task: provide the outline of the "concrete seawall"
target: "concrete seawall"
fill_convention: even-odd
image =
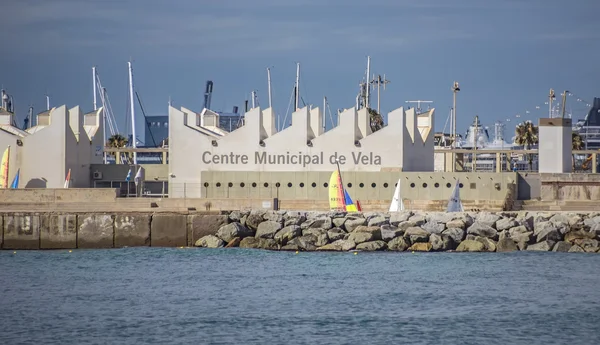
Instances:
[[[143,246],[164,247],[192,246],[200,237],[216,233],[220,227],[228,222],[228,216],[217,212],[179,213],[152,213],[148,212],[114,213],[48,213],[33,212],[29,213],[6,213],[0,215],[0,249],[59,249],[92,248],[114,248]]]

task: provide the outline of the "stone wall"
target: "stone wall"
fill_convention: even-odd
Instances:
[[[299,251],[346,251],[350,250],[373,251],[385,250],[396,251],[447,251],[470,252],[506,252],[523,250],[534,251],[577,252],[597,253],[600,248],[600,213],[551,213],[533,212],[467,213],[413,212],[348,214],[344,212],[284,212],[255,210],[244,212],[236,211],[229,214],[230,223],[222,226],[217,233],[204,236],[194,244],[199,247],[238,247]]]
[[[198,238],[211,234],[215,234],[222,225],[228,222],[228,216],[215,213],[153,213],[149,212],[113,213],[87,213],[59,214],[51,212],[45,213],[7,213],[0,216],[0,249],[53,249],[98,248],[114,248],[143,246],[172,247],[189,246],[196,242]]]

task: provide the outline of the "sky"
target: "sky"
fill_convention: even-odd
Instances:
[[[46,94],[50,95],[51,105],[81,106],[85,113],[93,108],[92,66],[97,66],[99,77],[109,96],[120,132],[130,132],[128,104],[128,60],[133,62],[134,83],[147,115],[167,115],[169,98],[174,106],[201,111],[206,80],[214,81],[212,110],[230,111],[236,105],[242,109],[252,90],[256,90],[261,107],[268,107],[266,68],[271,68],[274,110],[283,119],[290,103],[298,62],[301,66],[300,93],[306,103],[321,106],[326,95],[332,111],[354,106],[360,82],[365,75],[367,56],[371,56],[371,73],[384,75],[390,82],[381,93],[381,110],[383,114],[402,106],[414,105],[405,101],[420,100],[434,101],[436,131],[449,130],[447,121],[452,103],[452,83],[458,81],[461,89],[457,96],[457,131],[464,132],[478,114],[482,124],[492,127],[497,120],[506,123],[506,137],[518,122],[548,116],[548,92],[553,87],[559,99],[564,89],[569,91],[566,110],[579,120],[585,116],[594,97],[600,97],[600,1],[594,0],[417,0],[251,0],[143,0],[14,0],[3,4],[1,27],[4,46],[0,55],[0,84],[14,99],[18,120],[21,125],[30,104],[36,114],[46,109]],[[136,104],[136,132],[144,133],[143,114]],[[374,91],[371,106],[376,107],[377,95]]]

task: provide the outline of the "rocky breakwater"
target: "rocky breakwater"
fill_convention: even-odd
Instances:
[[[600,249],[600,213],[583,214],[577,213],[508,212],[492,213],[433,213],[422,212],[372,213],[263,211],[234,211],[229,214],[229,223],[220,227],[216,234],[202,237],[194,245],[198,247],[235,247],[298,251],[347,251],[351,250],[370,251],[446,251],[469,252],[506,252],[522,250],[537,251],[574,252],[597,253]]]

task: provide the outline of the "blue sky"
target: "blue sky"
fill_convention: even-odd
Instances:
[[[266,67],[271,67],[275,110],[283,117],[289,103],[295,77],[295,62],[301,62],[301,94],[305,101],[320,106],[324,95],[328,97],[332,110],[352,107],[366,67],[366,55],[372,56],[372,73],[385,75],[391,82],[382,94],[383,113],[405,105],[406,100],[432,100],[436,109],[436,130],[442,130],[452,104],[451,84],[457,79],[461,87],[457,102],[458,128],[463,133],[476,115],[489,127],[497,120],[507,121],[507,135],[517,121],[528,118],[535,121],[547,115],[547,94],[551,87],[559,94],[566,89],[573,93],[566,107],[578,118],[583,118],[588,108],[579,98],[591,103],[594,96],[600,97],[600,45],[600,1],[594,0],[454,0],[372,0],[368,1],[266,0],[179,1],[145,0],[21,0],[3,4],[3,19],[0,23],[4,47],[0,56],[0,83],[14,98],[20,124],[31,102],[36,113],[45,109],[45,92],[50,93],[52,105],[81,105],[86,112],[92,108],[91,67],[95,65],[107,90],[122,132],[126,128],[127,90],[127,60],[133,59],[135,84],[148,115],[166,114],[169,96],[175,106],[183,106],[199,111],[202,105],[205,80],[214,81],[212,109],[229,111],[235,104],[241,107],[252,90],[257,90],[261,105],[267,105]],[[137,108],[137,131],[143,133],[142,112]]]

